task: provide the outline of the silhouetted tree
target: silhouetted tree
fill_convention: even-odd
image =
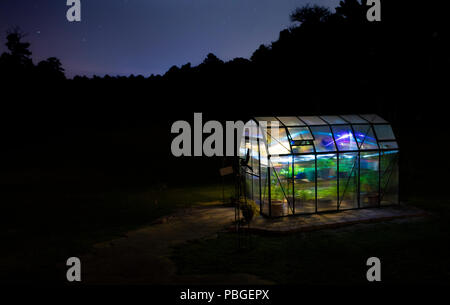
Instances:
[[[202,78],[200,79],[205,79],[206,81],[216,79],[221,76],[224,71],[224,62],[215,55],[213,53],[209,53],[202,63],[196,69],[199,74],[198,77]]]
[[[235,58],[226,63],[226,64],[234,66],[241,66],[250,64],[250,61],[247,59],[239,57]]]
[[[192,69],[191,64],[190,62],[186,63],[185,65],[181,66],[181,69],[179,69],[183,72],[187,72],[191,70]]]
[[[9,52],[4,52],[0,57],[0,74],[2,79],[12,82],[27,80],[39,81],[48,80],[65,80],[64,70],[59,59],[55,57],[51,57],[38,63],[35,67],[31,57],[32,53],[29,49],[30,47],[30,43],[21,41],[27,36],[17,26],[7,32],[7,41],[5,45],[7,46]]]
[[[7,40],[6,45],[9,51],[4,53],[0,57],[0,68],[4,77],[12,79],[22,76],[31,77],[32,73],[32,70],[34,66],[31,57],[32,53],[29,49],[31,43],[23,42],[22,43],[22,39],[26,36],[20,29],[17,27],[7,32]]]
[[[64,68],[63,70],[62,65],[59,59],[55,57],[51,57],[38,63],[37,68],[37,69],[39,76],[46,78],[44,79],[57,80],[61,80],[65,79]]]
[[[204,60],[202,64],[204,65],[211,66],[223,64],[224,62],[217,57],[217,56],[210,52]]]
[[[327,7],[316,5],[311,6],[308,4],[304,6],[296,9],[290,14],[290,20],[293,22],[298,22],[302,25],[311,25],[326,22],[331,15],[331,11]]]
[[[164,74],[164,78],[168,79],[169,80],[173,80],[177,79],[180,73],[180,68],[175,65],[174,65]]]
[[[367,23],[368,21],[366,15],[367,11],[367,7],[361,3],[357,0],[344,0],[340,1],[339,5],[336,9],[336,14],[343,17],[347,22],[352,23]]]
[[[20,41],[27,35],[21,31],[20,28],[17,27],[7,32],[7,41],[6,45],[12,57],[17,60],[20,64],[25,65],[31,63],[31,58],[32,53],[29,49],[30,43]]]
[[[270,55],[270,48],[265,45],[261,44],[257,50],[252,54],[251,59],[251,60],[256,63],[261,62],[265,62]]]

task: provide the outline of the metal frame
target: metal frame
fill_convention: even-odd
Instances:
[[[271,156],[266,146],[268,164],[267,169],[267,184],[263,186],[261,177],[261,142],[258,134],[256,142],[258,146],[258,175],[245,171],[245,173],[259,178],[259,184],[260,214],[264,216],[273,217],[279,217],[338,212],[344,210],[350,210],[368,208],[372,208],[376,206],[363,207],[361,204],[361,153],[368,153],[373,152],[378,154],[378,193],[378,203],[376,207],[381,207],[382,195],[384,196],[382,184],[382,157],[386,152],[395,151],[397,154],[395,161],[399,167],[399,161],[400,147],[396,138],[379,140],[377,133],[374,127],[378,125],[390,125],[389,122],[379,122],[373,123],[366,119],[361,115],[355,115],[364,122],[353,123],[341,116],[335,115],[345,123],[334,124],[322,116],[315,116],[322,120],[325,124],[312,125],[308,124],[298,116],[295,116],[302,125],[285,125],[278,117],[274,117],[279,123],[280,128],[284,128],[288,140],[291,153],[276,155],[280,157],[292,156],[292,164],[289,165],[292,171],[292,176],[287,178],[291,180],[292,186],[292,207],[288,215],[276,216],[272,216],[271,171]],[[296,199],[295,192],[295,156],[300,156],[302,155],[309,155],[314,156],[314,181],[315,203],[314,212],[297,213],[295,206]],[[336,177],[337,188],[336,199],[336,210],[331,210],[319,211],[318,206],[318,155],[335,155],[337,159],[336,164],[336,168],[337,172]],[[328,128],[332,137],[335,147],[335,151],[328,151],[318,152],[313,142],[313,152],[293,153],[293,140],[288,128],[303,127],[308,129],[314,140],[316,139],[310,127],[324,127]],[[341,181],[345,179],[340,177],[340,157],[346,153],[351,153],[355,154],[355,163],[348,179],[352,179],[354,166],[358,165],[357,180],[357,200],[358,206],[355,208],[340,209]],[[352,132],[352,136],[358,148],[357,150],[340,150],[337,145],[333,129],[334,126],[348,126]],[[368,131],[366,134],[371,130],[376,141],[377,148],[367,149],[361,149],[365,139],[360,143],[355,133],[354,126],[368,126]],[[268,199],[267,201],[269,214],[263,213],[263,187],[268,187],[267,191]],[[379,143],[397,141],[397,148],[382,148]],[[288,190],[285,190],[277,174],[276,174],[289,206]],[[400,174],[398,171],[398,189],[397,191],[398,201],[395,205],[400,203],[399,189],[400,181]],[[261,130],[259,122],[256,118],[252,118],[258,127],[257,130]],[[266,141],[266,133],[261,135]],[[272,127],[267,126],[267,130]],[[346,188],[349,186],[347,182]],[[281,145],[286,146],[280,142]]]

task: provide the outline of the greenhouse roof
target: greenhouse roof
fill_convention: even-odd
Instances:
[[[379,150],[394,150],[398,149],[398,145],[393,130],[388,122],[376,114],[365,114],[361,115],[336,115],[314,116],[301,116],[257,117],[254,119],[263,130],[263,134],[257,137],[267,139],[267,144],[269,155],[296,154],[303,154],[337,152],[345,152]],[[279,125],[278,133],[273,129]]]
[[[286,127],[295,126],[310,126],[325,125],[360,124],[387,124],[388,122],[379,116],[375,114],[366,114],[358,115],[352,114],[350,115],[335,115],[313,116],[279,116],[255,117],[255,120],[259,122],[264,121],[268,122],[273,121],[277,121],[286,126]]]

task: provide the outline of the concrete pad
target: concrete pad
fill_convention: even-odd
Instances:
[[[253,220],[249,228],[244,227],[244,230],[249,230],[253,232],[270,233],[290,233],[317,230],[351,225],[359,223],[376,222],[387,221],[400,218],[423,217],[428,214],[418,208],[403,206],[398,206],[364,209],[349,210],[326,214],[300,215],[284,217],[284,225],[280,227],[277,222],[272,219],[261,216]]]

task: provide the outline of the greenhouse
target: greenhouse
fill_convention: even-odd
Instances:
[[[389,123],[378,115],[365,115],[307,116],[272,117],[256,117],[247,123],[242,137],[240,149],[241,161],[241,175],[244,179],[243,188],[247,198],[259,205],[261,214],[273,217],[384,206],[399,203],[399,148],[393,131]]]

